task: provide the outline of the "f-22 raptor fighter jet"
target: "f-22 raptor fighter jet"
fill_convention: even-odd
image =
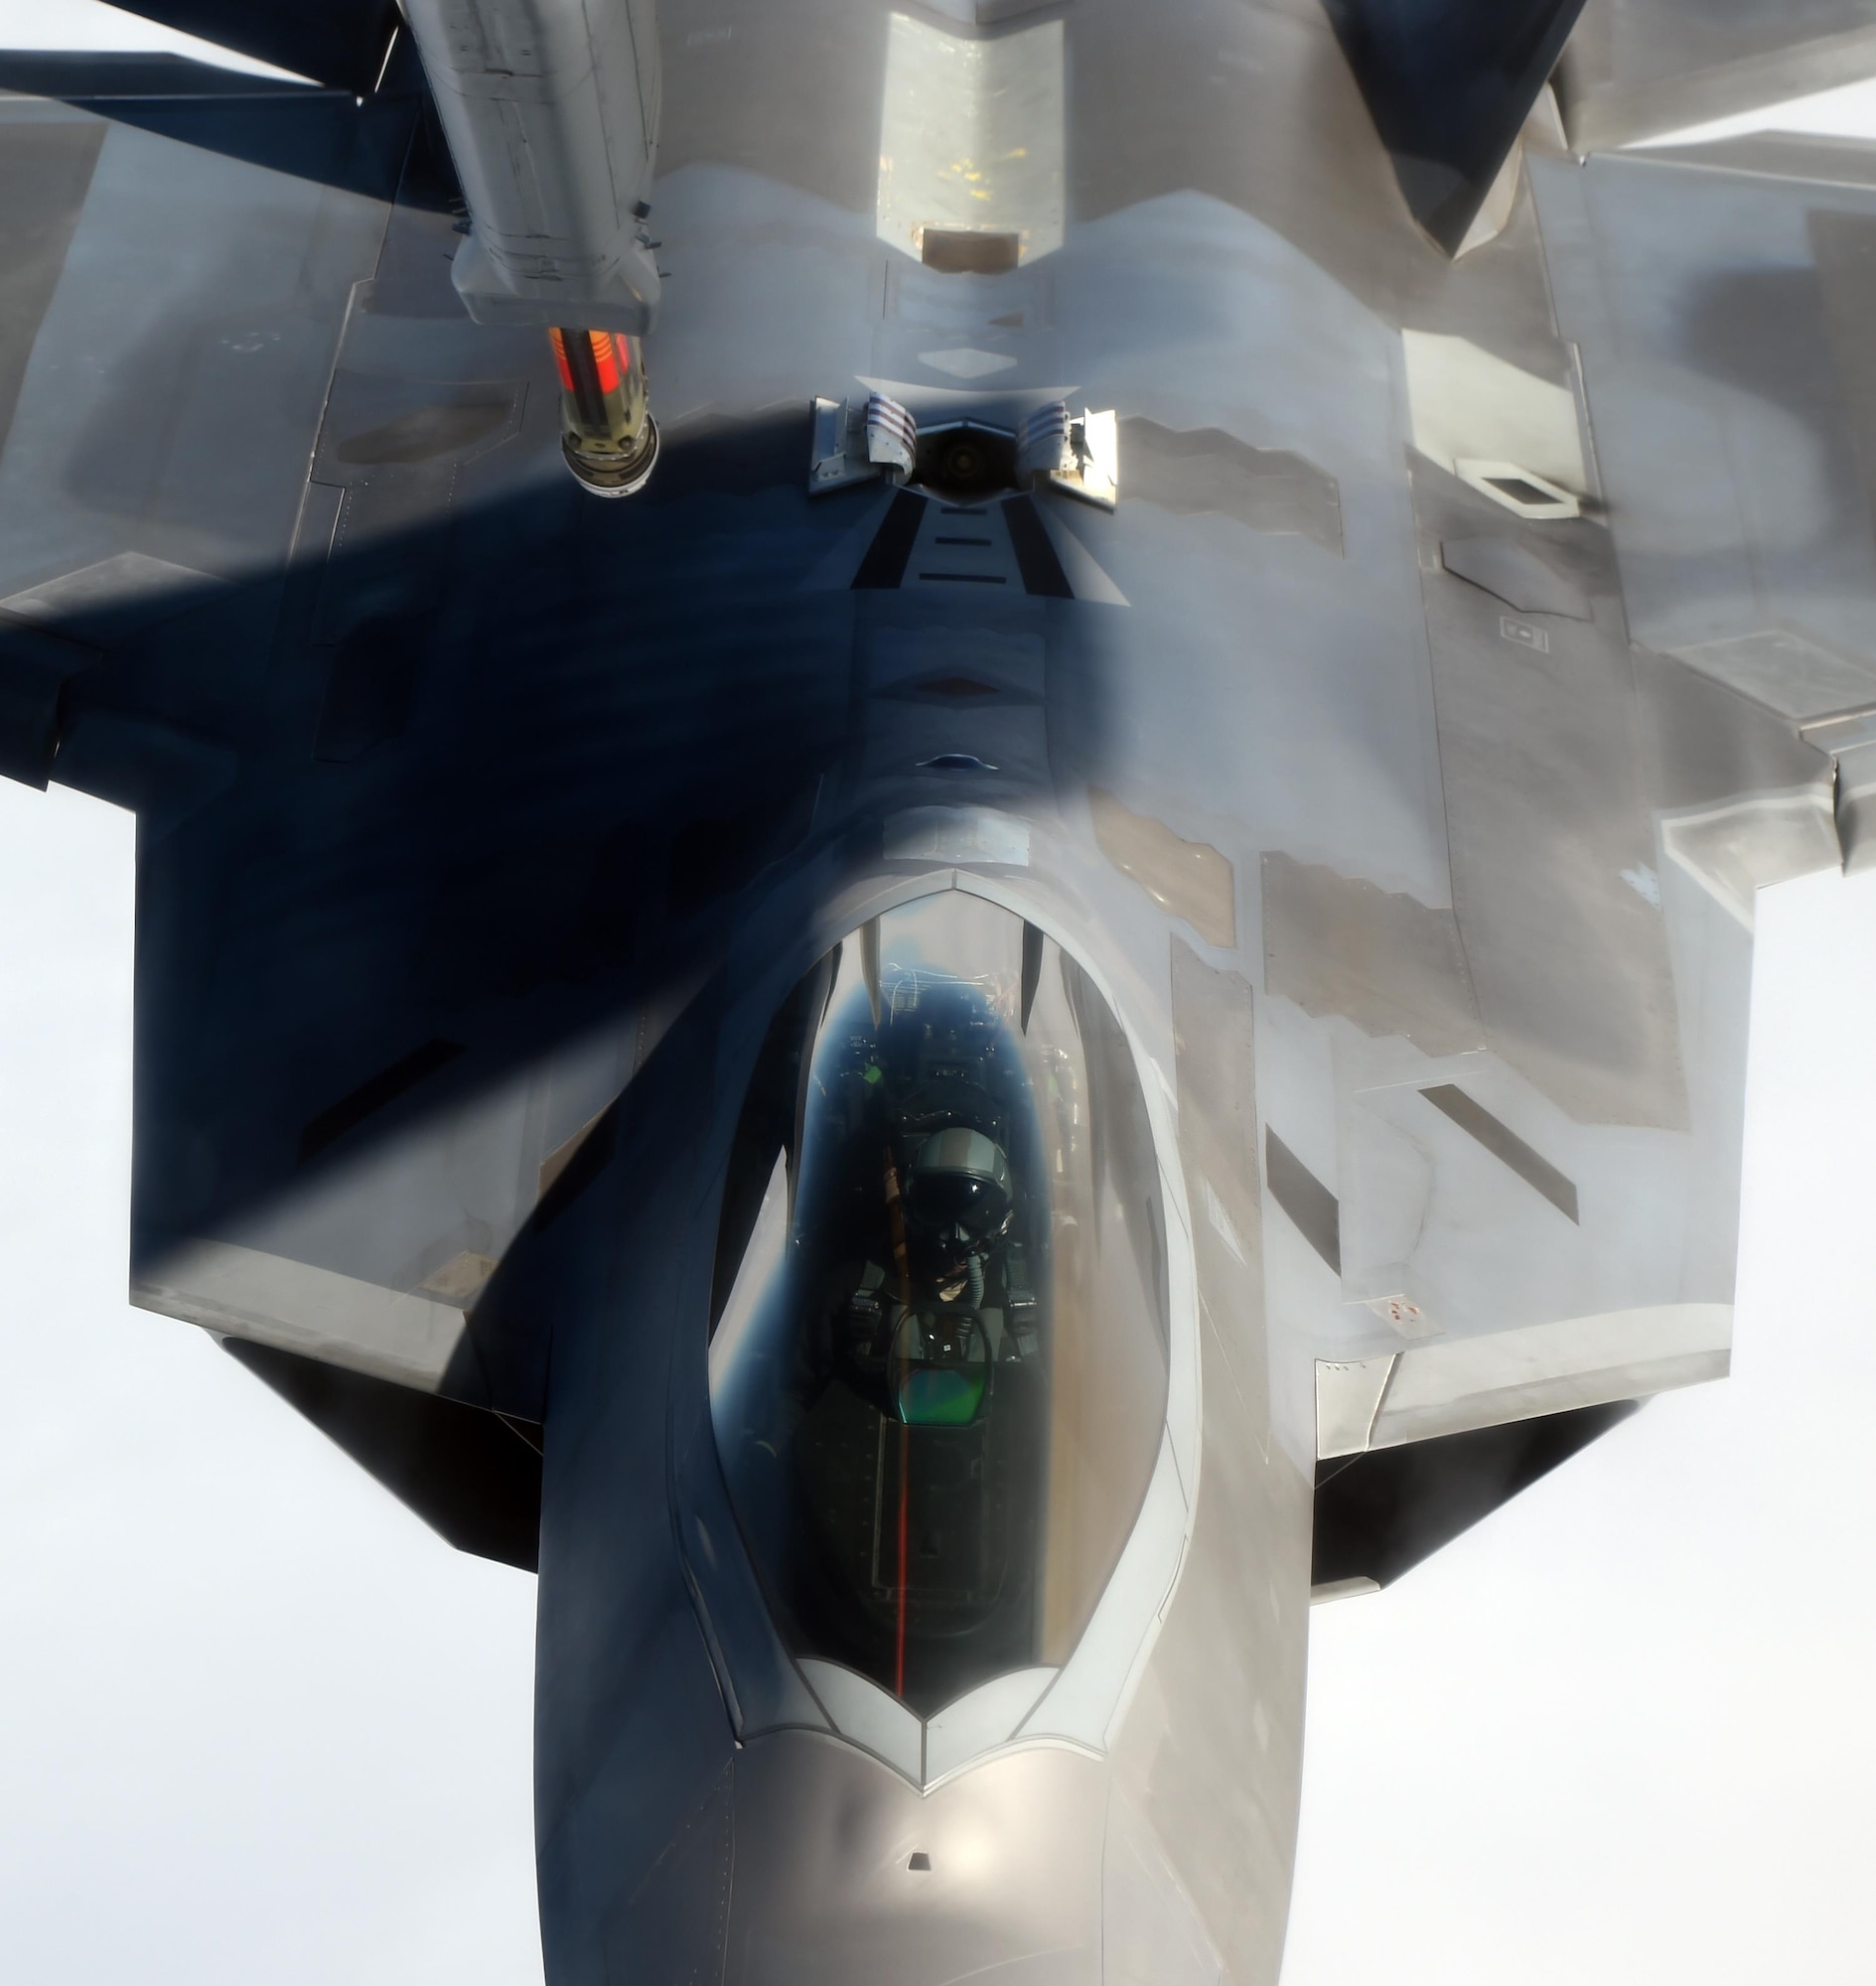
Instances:
[[[133,1298],[211,1333],[458,1546],[538,1570],[537,1846],[550,1986],[1267,1986],[1278,1977],[1296,1827],[1309,1603],[1383,1585],[1651,1396],[1728,1368],[1754,889],[1876,850],[1876,166],[1864,147],[1769,140],[1634,154],[1622,142],[1876,68],[1870,0],[140,0],[141,11],[310,79],[266,82],[167,57],[7,57],[0,66],[0,762],[136,809],[138,862]]]

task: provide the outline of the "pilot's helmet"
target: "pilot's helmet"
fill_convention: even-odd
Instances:
[[[943,1255],[982,1252],[1007,1234],[1013,1208],[1009,1161],[1001,1147],[980,1131],[954,1126],[927,1136],[909,1165],[906,1195],[907,1219],[914,1236]]]

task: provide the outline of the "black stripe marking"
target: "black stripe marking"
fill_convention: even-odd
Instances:
[[[925,514],[926,498],[903,490],[894,498],[862,560],[851,583],[851,590],[893,590],[900,587]]]
[[[617,1103],[609,1108],[583,1140],[538,1203],[531,1222],[535,1232],[544,1232],[569,1210],[601,1176],[611,1162],[616,1146],[618,1123]]]
[[[306,1123],[299,1141],[298,1161],[303,1164],[465,1053],[462,1044],[434,1038],[382,1069]]]
[[[1265,1175],[1273,1199],[1330,1268],[1341,1275],[1339,1216],[1339,1203],[1329,1190],[1310,1173],[1268,1126],[1265,1135]]]
[[[1445,1084],[1424,1088],[1420,1094],[1573,1221],[1580,1224],[1576,1186],[1501,1120],[1456,1085]]]
[[[1030,496],[1020,496],[1003,500],[1002,507],[1014,553],[1026,592],[1034,597],[1069,599],[1075,596],[1041,516]]]

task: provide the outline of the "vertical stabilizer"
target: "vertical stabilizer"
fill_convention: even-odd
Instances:
[[[1570,33],[1584,0],[1327,0],[1328,11],[1416,220],[1448,254],[1457,253]]]

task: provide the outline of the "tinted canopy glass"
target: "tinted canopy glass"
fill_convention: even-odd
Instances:
[[[1158,1168],[1131,1053],[1117,1021],[1081,967],[1018,918],[955,890],[909,906],[852,937],[801,986],[777,1021],[751,1088],[726,1197],[710,1373],[714,1429],[739,1522],[785,1636],[795,1651],[845,1663],[927,1714],[1000,1672],[1067,1659],[1109,1576],[1136,1516],[1157,1452],[1166,1390],[1166,1269]]]

